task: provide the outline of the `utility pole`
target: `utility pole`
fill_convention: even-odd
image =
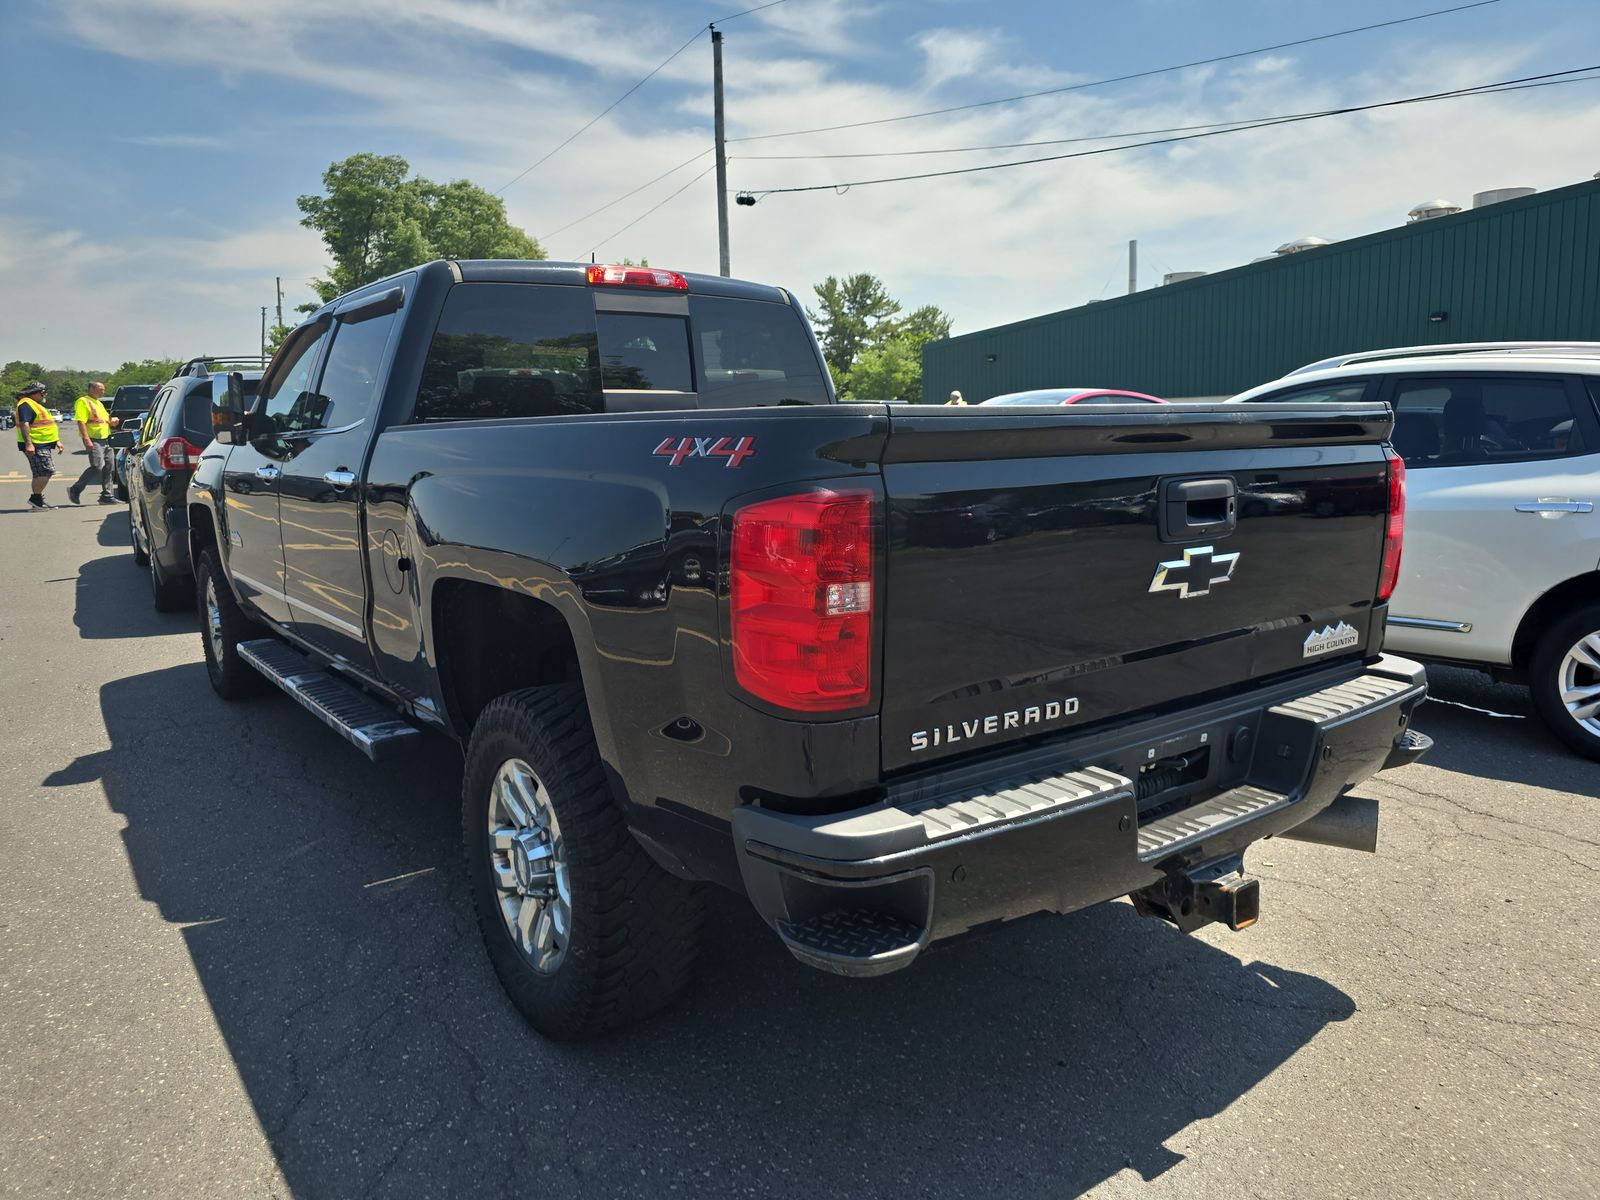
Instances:
[[[1128,294],[1134,294],[1137,290],[1137,239],[1131,239],[1128,244]]]
[[[714,126],[720,274],[725,277],[731,275],[730,262],[728,220],[722,55],[722,33],[711,27],[714,67]]]
[[[281,281],[281,277],[275,277],[276,289],[276,323],[280,328],[283,324],[282,293]]]
[[[268,306],[264,305],[260,309],[261,315],[261,353],[265,357],[267,349],[267,336],[266,323]]]

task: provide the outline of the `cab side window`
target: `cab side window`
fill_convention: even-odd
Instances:
[[[306,338],[295,348],[285,370],[272,383],[264,395],[258,410],[266,419],[272,433],[282,436],[320,428],[322,415],[325,410],[321,397],[312,391],[314,373],[330,334],[332,327],[325,327],[314,335]]]
[[[390,335],[399,316],[398,312],[389,312],[363,320],[336,323],[333,332],[334,337],[315,397],[317,428],[346,427],[364,420],[374,406],[377,396],[377,385]]]

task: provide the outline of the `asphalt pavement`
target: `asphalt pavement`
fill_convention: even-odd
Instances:
[[[22,1196],[1075,1196],[1593,1196],[1600,1192],[1600,800],[1600,766],[1571,756],[1531,719],[1526,692],[1443,671],[1416,725],[1437,739],[1429,758],[1359,789],[1383,802],[1380,853],[1368,856],[1295,842],[1266,842],[1247,861],[1263,882],[1261,924],[1185,937],[1117,902],[936,948],[910,970],[868,982],[831,978],[797,965],[739,899],[714,896],[702,972],[686,1000],[661,1017],[600,1044],[555,1047],[528,1030],[499,991],[481,949],[458,861],[458,752],[441,739],[407,762],[376,768],[281,695],[229,706],[209,690],[193,613],[158,614],[129,552],[123,507],[25,511],[26,483],[0,466],[0,683],[8,706],[0,786],[0,1194]]]

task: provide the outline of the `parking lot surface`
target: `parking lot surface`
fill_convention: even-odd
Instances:
[[[1260,926],[1185,937],[1116,903],[936,948],[908,971],[871,981],[835,979],[799,966],[736,897],[714,897],[701,976],[685,1001],[658,1019],[597,1045],[553,1046],[529,1031],[500,992],[481,950],[458,860],[458,752],[440,739],[413,759],[377,769],[281,695],[225,706],[208,688],[193,613],[157,614],[129,551],[122,507],[24,511],[25,483],[0,480],[0,671],[9,708],[0,789],[0,1194],[23,1196],[931,1195],[1592,1196],[1600,1192],[1600,822],[1596,765],[1570,755],[1531,718],[1525,692],[1442,670],[1416,724],[1438,740],[1429,758],[1361,788],[1384,805],[1380,852],[1372,857],[1295,842],[1265,842],[1246,864],[1263,879]]]

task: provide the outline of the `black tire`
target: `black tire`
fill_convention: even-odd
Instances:
[[[193,581],[180,576],[173,578],[169,577],[160,565],[158,556],[152,553],[146,555],[154,609],[159,612],[170,612],[178,610],[193,602],[195,594]]]
[[[148,556],[141,547],[138,536],[136,524],[137,518],[131,502],[128,509],[129,535],[133,553],[133,561],[136,566],[142,568],[147,567],[149,560]]]
[[[671,1003],[688,985],[698,953],[703,915],[701,889],[667,874],[645,852],[629,832],[602,771],[582,688],[572,685],[527,689],[491,701],[476,722],[468,749],[463,780],[463,845],[477,919],[493,966],[513,1003],[539,1032],[557,1041],[595,1036],[646,1017]],[[522,951],[503,918],[495,882],[489,834],[490,794],[502,766],[515,758],[524,761],[542,783],[560,829],[571,898],[570,927],[563,955],[554,970],[542,973]]]
[[[113,484],[113,492],[117,500],[124,503],[128,502],[130,498],[126,483],[120,478],[115,478]]]
[[[207,672],[214,690],[225,699],[239,699],[264,693],[269,687],[268,681],[238,655],[237,643],[265,636],[265,631],[242,612],[234,598],[213,548],[208,548],[201,553],[195,576],[196,593]],[[214,640],[207,596],[207,583],[213,588],[216,602],[219,636]]]
[[[1534,706],[1549,729],[1572,749],[1588,758],[1600,760],[1600,732],[1586,726],[1570,711],[1562,698],[1563,678],[1567,656],[1586,638],[1593,637],[1600,644],[1600,604],[1591,604],[1575,610],[1550,626],[1537,643],[1530,662],[1529,681]],[[1600,668],[1579,667],[1573,681],[1581,687],[1600,686]],[[1600,713],[1588,718],[1594,726],[1600,727]],[[1596,653],[1596,645],[1591,643],[1590,654]]]

